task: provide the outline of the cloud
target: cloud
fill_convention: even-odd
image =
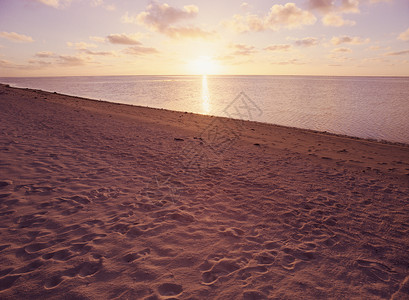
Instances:
[[[156,49],[154,48],[139,46],[139,45],[137,46],[129,47],[123,51],[127,54],[140,56],[141,55],[156,54],[160,52]]]
[[[113,56],[114,54],[114,53],[110,51],[106,52],[108,51],[94,51],[87,49],[81,49],[81,53],[87,54],[87,55],[104,56]]]
[[[23,34],[19,34],[14,32],[0,32],[0,37],[7,39],[14,42],[34,42],[34,40],[29,36]]]
[[[322,13],[324,14],[336,12],[341,13],[359,13],[359,7],[360,1],[358,0],[342,0],[338,1],[332,0],[308,0],[307,4],[309,8],[313,10],[317,10]]]
[[[108,5],[104,3],[104,0],[92,0],[91,2],[91,6],[96,7],[101,7],[108,11],[112,11],[116,10],[116,6],[112,4]]]
[[[339,47],[341,48],[336,48],[331,51],[333,53],[350,53],[353,51],[349,48],[345,47]]]
[[[322,18],[322,23],[326,26],[338,27],[345,26],[353,26],[357,23],[356,22],[351,20],[347,20],[343,19],[343,17],[337,14],[331,13],[327,14]]]
[[[189,5],[185,6],[181,9],[172,7],[165,3],[161,4],[155,1],[148,5],[144,11],[135,16],[130,16],[128,12],[122,17],[122,22],[140,24],[153,31],[162,33],[172,38],[180,39],[181,38],[202,38],[206,39],[215,35],[216,33],[205,30],[193,25],[179,26],[174,26],[174,24],[187,20],[194,19],[197,15],[199,10],[197,6],[193,5]]]
[[[55,8],[65,8],[71,5],[72,0],[34,0],[37,2],[45,5],[48,6]]]
[[[399,34],[398,39],[401,40],[405,41],[409,41],[409,27],[407,30]]]
[[[76,56],[63,55],[59,55],[61,56],[58,56],[57,61],[60,64],[66,66],[81,66],[86,64],[88,62],[84,58]]]
[[[300,40],[295,40],[295,42],[294,42],[296,46],[307,47],[309,47],[317,45],[319,41],[318,40],[317,38],[311,37],[306,37],[308,38],[298,39]]]
[[[294,59],[296,58],[292,59],[291,59],[287,61],[273,62],[272,63],[272,64],[283,65],[299,65],[306,64],[302,62],[298,59]]]
[[[133,36],[125,34],[111,34],[106,37],[107,41],[113,44],[132,45],[141,45],[141,42],[140,42]]]
[[[53,57],[56,55],[53,52],[45,51],[41,52],[37,52],[35,55],[36,57],[43,58],[48,58]]]
[[[245,11],[247,11],[251,9],[252,7],[253,6],[246,2],[243,2],[240,6],[241,9]]]
[[[165,34],[170,37],[173,38],[177,39],[186,38],[203,38],[205,39],[210,38],[214,36],[214,32],[209,32],[197,27],[170,27],[166,29]]]
[[[78,42],[74,43],[70,42],[67,42],[67,45],[70,47],[74,47],[78,50],[82,50],[90,48],[96,48],[97,46],[98,45],[92,44],[91,44],[83,42]]]
[[[197,16],[199,10],[197,6],[191,5],[185,6],[181,9],[174,8],[165,3],[161,4],[154,2],[147,6],[146,11],[142,12],[136,16],[136,20],[140,23],[159,31],[165,30],[170,25],[178,22],[182,20],[191,19]]]
[[[309,12],[299,8],[293,3],[288,3],[284,5],[275,4],[271,7],[269,12],[264,16],[260,16],[252,14],[248,14],[244,16],[240,15],[234,15],[232,20],[226,21],[224,24],[238,32],[259,32],[268,30],[277,31],[282,27],[290,29],[302,27],[304,25],[313,25],[316,21],[316,17]]]
[[[283,52],[290,51],[292,47],[291,45],[287,44],[278,44],[274,45],[271,45],[263,49],[265,50],[272,51]]]
[[[385,53],[386,56],[394,56],[405,55],[409,54],[409,50],[404,50],[402,51],[393,52]]]
[[[331,43],[334,45],[346,44],[357,45],[365,44],[369,42],[370,40],[369,38],[365,39],[364,39],[360,37],[338,36],[340,37],[334,37],[331,39]]]
[[[102,43],[106,41],[107,40],[103,37],[94,36],[90,36],[89,39],[95,42],[97,42]]]
[[[53,65],[52,64],[52,62],[40,60],[29,60],[28,63],[30,64],[32,68],[36,68],[37,66],[37,69],[43,68],[49,66]]]
[[[251,46],[243,44],[233,44],[229,46],[233,49],[233,51],[232,55],[238,56],[237,55],[243,56],[247,56],[253,54],[257,52],[254,46]]]

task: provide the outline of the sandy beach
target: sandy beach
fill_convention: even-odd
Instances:
[[[0,299],[329,299],[409,299],[409,146],[365,140],[286,127],[90,100],[30,89],[19,89],[0,84]]]

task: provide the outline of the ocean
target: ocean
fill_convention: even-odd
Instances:
[[[357,137],[409,144],[409,77],[342,77],[320,76],[84,76],[76,77],[48,77],[0,78],[0,82],[17,87],[31,88],[106,101],[195,113],[239,118],[281,125],[327,132]],[[226,108],[241,96],[251,105],[252,109],[246,109],[250,113],[232,115]]]

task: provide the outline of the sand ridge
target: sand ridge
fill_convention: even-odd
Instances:
[[[355,139],[271,125],[94,101],[34,90],[10,88],[0,84],[0,229],[0,298],[9,299],[188,299],[293,299],[297,298],[374,299],[406,299],[409,295],[409,240],[409,150],[408,146]]]

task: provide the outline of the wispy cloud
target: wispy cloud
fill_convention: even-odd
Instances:
[[[353,51],[349,48],[345,47],[339,47],[341,48],[336,48],[330,51],[333,53],[350,53]]]
[[[341,36],[337,37],[333,37],[330,42],[334,45],[346,44],[357,45],[365,44],[369,42],[371,40],[368,38],[364,39],[360,37],[356,36],[355,37],[345,36]]]
[[[316,17],[308,11],[302,9],[298,7],[293,3],[288,3],[284,5],[277,4],[272,6],[269,12],[263,16],[253,14],[241,15],[234,15],[232,19],[225,22],[225,25],[233,29],[238,32],[259,32],[268,30],[277,31],[282,27],[291,29],[301,27],[304,25],[313,25],[316,21]]]
[[[111,56],[115,55],[114,52],[110,51],[94,51],[87,49],[81,49],[81,53],[88,54],[86,55],[103,56]]]
[[[61,8],[65,8],[71,5],[72,0],[33,0],[37,2],[51,7],[60,9]]]
[[[49,51],[44,51],[40,52],[38,52],[34,55],[37,57],[42,58],[48,58],[53,57],[56,55],[53,52]]]
[[[409,41],[409,27],[407,30],[399,34],[398,39],[404,41]]]
[[[277,44],[275,45],[271,45],[267,47],[264,48],[264,50],[273,51],[282,52],[286,52],[291,50],[292,48],[293,47],[289,44]]]
[[[15,32],[0,32],[0,37],[1,37],[14,42],[34,42],[33,38],[29,36],[23,34],[19,34]]]
[[[106,38],[108,42],[113,44],[132,45],[141,45],[141,42],[137,40],[135,36],[124,34],[111,34],[106,37]]]
[[[82,50],[90,48],[96,48],[97,46],[97,45],[84,42],[79,42],[73,43],[71,42],[67,42],[67,44],[69,47],[73,47],[78,50]]]
[[[301,65],[306,63],[302,62],[298,59],[294,58],[295,59],[291,59],[286,61],[272,62],[272,64],[283,65]]]
[[[305,47],[309,47],[318,45],[319,42],[317,38],[313,37],[306,37],[306,38],[295,40],[294,44],[297,46]]]
[[[240,6],[241,9],[245,11],[250,10],[252,7],[253,6],[246,2],[243,2]]]
[[[407,55],[409,54],[409,50],[402,50],[404,51],[390,52],[384,54],[387,56],[394,56]]]
[[[157,49],[149,47],[137,46],[132,46],[134,47],[129,47],[124,50],[124,53],[132,55],[136,55],[139,56],[141,55],[156,54],[160,52]]]
[[[162,33],[172,38],[209,38],[215,35],[215,32],[208,31],[194,25],[175,26],[175,24],[183,21],[195,19],[199,11],[198,7],[194,5],[187,5],[180,9],[171,6],[165,3],[161,4],[155,1],[146,7],[146,10],[135,16],[130,16],[128,12],[122,17],[122,22],[127,23],[133,23],[145,26],[147,28],[153,31]]]
[[[336,27],[347,26],[353,26],[357,23],[354,21],[350,20],[346,20],[340,15],[333,13],[328,13],[330,14],[326,14],[322,19],[322,21],[323,25],[328,26]]]
[[[178,39],[185,38],[202,38],[207,39],[215,36],[215,33],[204,30],[198,27],[193,27],[195,26],[189,27],[170,27],[166,29],[166,35],[172,38]]]
[[[112,11],[116,10],[116,6],[112,4],[105,4],[104,0],[92,0],[91,2],[91,6],[96,7],[101,7],[108,11]]]
[[[257,52],[255,47],[253,46],[242,44],[233,44],[229,47],[234,50],[233,51],[232,55],[248,56]]]
[[[88,61],[88,60],[82,57],[76,56],[63,55],[59,55],[57,59],[57,63],[58,63],[65,66],[80,66],[85,65]]]
[[[94,36],[90,36],[89,39],[95,42],[102,43],[106,41],[106,38],[102,37]]]

